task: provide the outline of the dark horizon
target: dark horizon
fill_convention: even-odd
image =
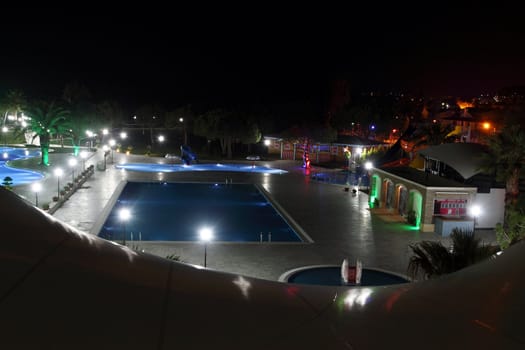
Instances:
[[[321,106],[328,102],[333,81],[346,80],[352,91],[404,92],[429,96],[453,96],[469,98],[482,94],[493,94],[502,88],[525,85],[525,44],[517,13],[510,8],[482,9],[466,6],[446,12],[432,11],[412,17],[405,15],[390,16],[387,11],[363,18],[355,11],[342,18],[306,17],[301,19],[277,18],[274,22],[264,17],[208,20],[202,25],[182,19],[166,21],[164,17],[139,21],[135,16],[114,18],[109,14],[99,15],[85,14],[65,17],[62,21],[43,26],[31,16],[26,25],[11,32],[9,25],[4,32],[3,54],[0,58],[0,93],[10,89],[19,89],[34,97],[59,98],[66,83],[78,82],[87,86],[96,98],[116,99],[126,104],[159,103],[171,108],[189,103],[226,104],[245,103],[268,104],[305,100]]]

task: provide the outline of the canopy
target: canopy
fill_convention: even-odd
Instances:
[[[446,164],[454,169],[466,180],[481,172],[480,168],[481,162],[481,155],[487,151],[486,146],[475,143],[447,143],[429,147],[419,151],[419,154],[424,157],[432,158]]]

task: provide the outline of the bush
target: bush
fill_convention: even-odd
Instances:
[[[408,245],[413,254],[409,260],[408,271],[408,275],[414,279],[421,275],[426,279],[435,278],[442,275],[451,273],[485,260],[493,256],[498,250],[498,248],[482,243],[480,239],[476,238],[474,232],[457,228],[454,228],[450,236],[451,240],[451,247],[445,247],[440,241],[423,241]]]
[[[408,212],[407,216],[407,220],[408,224],[413,225],[411,226],[416,226],[417,224],[417,215],[415,211],[413,210],[412,210]]]
[[[48,203],[44,203],[46,204],[43,204],[42,209],[45,210],[49,210],[50,206]]]
[[[58,202],[59,199],[58,196],[53,196],[52,200],[54,201],[52,202]]]

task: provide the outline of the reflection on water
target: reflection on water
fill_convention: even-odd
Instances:
[[[321,182],[324,182],[332,184],[347,185],[347,186],[368,187],[369,185],[369,178],[366,172],[362,171],[356,170],[356,172],[350,172],[346,170],[342,170],[335,172],[322,172],[316,173],[311,175],[311,179]]]

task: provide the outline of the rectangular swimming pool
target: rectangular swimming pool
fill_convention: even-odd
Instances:
[[[115,204],[108,215],[99,233],[100,238],[118,241],[122,241],[125,233],[126,241],[200,241],[199,230],[205,226],[213,230],[213,242],[259,242],[262,233],[264,241],[268,241],[270,234],[272,242],[303,242],[301,238],[286,219],[276,209],[258,187],[252,184],[175,183],[154,183],[128,182],[124,187]],[[120,212],[124,207],[130,211],[130,218],[126,220],[121,219]]]

